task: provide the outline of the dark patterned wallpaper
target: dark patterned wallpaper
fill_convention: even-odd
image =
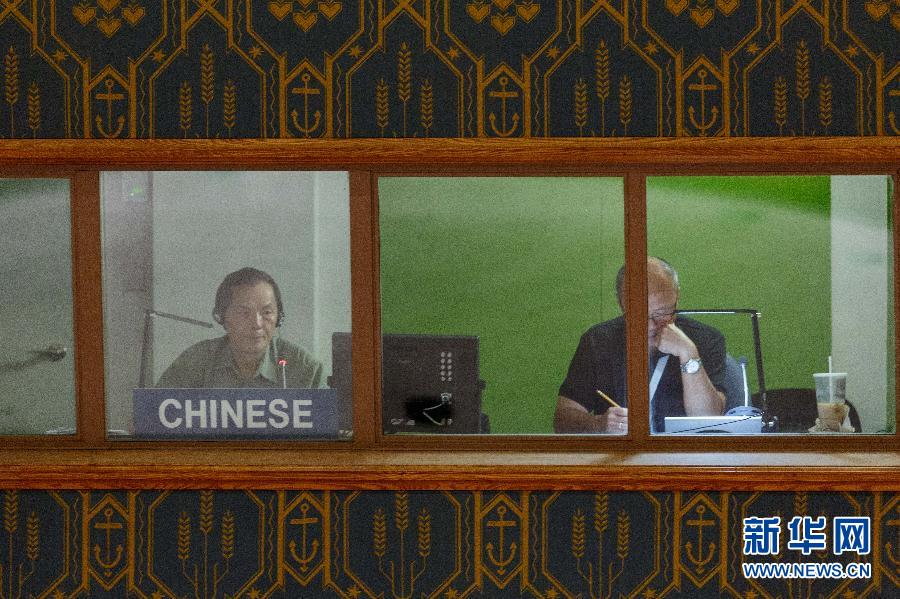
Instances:
[[[411,492],[139,492],[7,492],[2,496],[3,524],[0,536],[0,596],[11,599],[80,597],[203,598],[309,598],[458,599],[466,597],[557,599],[562,598],[762,597],[821,598],[897,597],[900,583],[900,496],[865,493],[767,493]],[[795,516],[870,516],[875,543],[869,556],[814,551],[807,557],[781,543],[778,555],[761,558],[742,557],[741,525],[743,517],[780,515],[785,522]],[[865,579],[747,580],[741,573],[741,561],[871,563],[873,576]]]
[[[900,135],[900,4],[895,0],[69,0],[0,0],[2,83],[0,134],[5,138],[289,138],[646,136],[861,136]]]

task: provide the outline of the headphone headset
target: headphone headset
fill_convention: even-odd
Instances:
[[[261,282],[271,285],[275,297],[278,314],[275,326],[279,327],[283,324],[284,318],[283,304],[279,287],[272,277],[263,271],[250,267],[245,267],[226,276],[220,284],[217,290],[212,314],[213,320],[219,324],[224,326],[224,314],[230,304],[233,289],[238,286],[249,285],[254,285]]]

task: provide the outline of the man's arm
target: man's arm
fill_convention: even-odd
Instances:
[[[700,370],[695,373],[681,373],[685,413],[690,416],[722,415],[724,409],[725,401],[724,394],[718,391],[710,380],[705,368],[701,365]],[[661,352],[677,356],[682,365],[692,359],[699,359],[700,355],[696,346],[690,338],[672,322],[660,334],[658,347]]]
[[[598,433],[625,434],[627,430],[627,408],[616,408],[612,407],[602,414],[596,415],[591,414],[584,406],[567,397],[560,395],[557,400],[554,421],[554,429],[556,433]]]

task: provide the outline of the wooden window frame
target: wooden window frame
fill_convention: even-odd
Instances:
[[[70,178],[72,193],[72,239],[77,435],[70,437],[3,437],[0,452],[0,486],[7,488],[384,488],[467,488],[749,489],[900,490],[900,436],[860,434],[837,437],[805,435],[770,437],[741,437],[739,449],[729,438],[650,436],[648,407],[640,393],[647,381],[646,332],[637,324],[646,321],[646,177],[666,175],[818,174],[880,174],[894,177],[893,235],[896,241],[900,219],[900,145],[890,138],[511,140],[190,140],[62,140],[0,141],[0,170],[5,176]],[[110,441],[105,438],[104,375],[102,321],[99,172],[114,170],[239,170],[338,170],[350,172],[354,438],[350,442],[260,441]],[[499,175],[511,176],[562,175],[618,176],[624,178],[626,279],[627,343],[632,430],[625,437],[536,435],[392,436],[380,432],[380,316],[377,178],[397,175],[448,176]],[[895,293],[900,283],[900,244],[894,243]],[[900,331],[895,331],[895,355],[900,355]],[[895,302],[895,318],[900,315],[900,303]]]

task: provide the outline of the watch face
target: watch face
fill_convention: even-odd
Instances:
[[[699,371],[700,367],[700,361],[696,359],[691,359],[686,362],[683,367],[684,372],[689,374],[693,374]]]

